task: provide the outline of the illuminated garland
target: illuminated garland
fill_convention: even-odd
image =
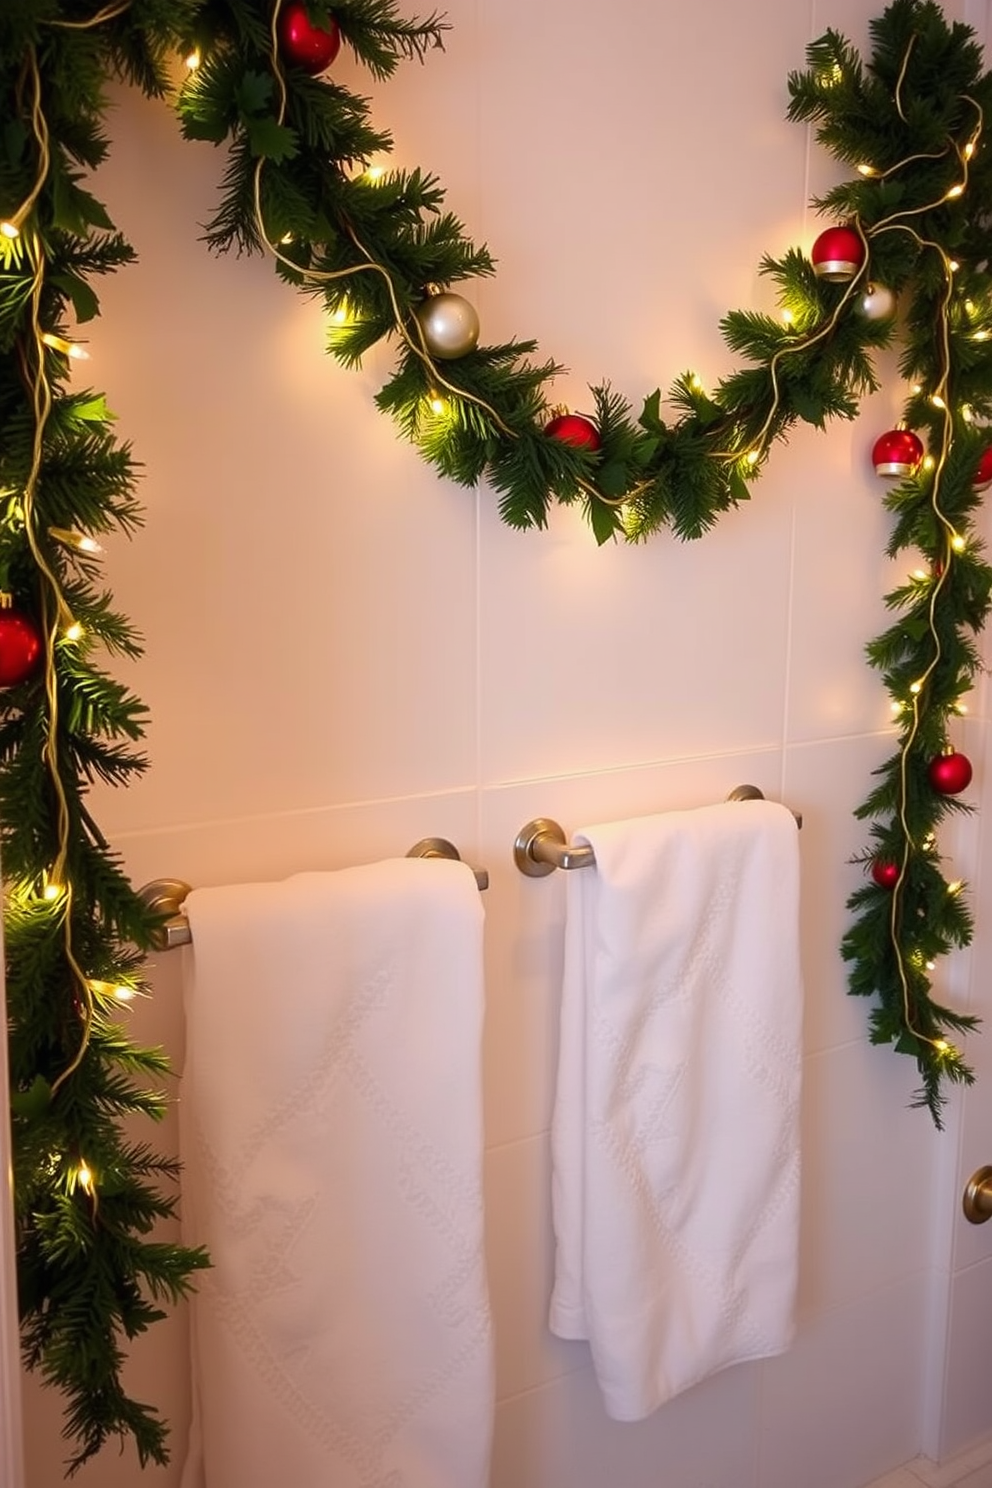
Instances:
[[[807,256],[796,249],[761,266],[777,285],[782,317],[732,311],[720,329],[744,366],[709,392],[688,372],[669,391],[670,421],[655,391],[637,413],[606,384],[591,389],[591,416],[555,406],[556,363],[534,361],[534,342],[481,346],[474,307],[451,287],[494,270],[488,253],[469,242],[433,176],[383,168],[392,141],[371,126],[367,106],[327,73],[343,39],[378,78],[442,41],[441,20],[404,21],[390,0],[343,0],[329,9],[283,0],[120,0],[95,11],[78,0],[22,0],[0,12],[0,655],[0,780],[19,1273],[25,1358],[68,1397],[66,1427],[79,1465],[113,1434],[133,1436],[141,1463],[167,1460],[166,1429],[152,1409],[127,1398],[120,1381],[123,1345],[187,1290],[205,1254],[148,1238],[154,1223],[173,1214],[175,1164],[123,1135],[129,1113],[163,1114],[164,1055],[134,1046],[118,1022],[122,1002],[142,988],[142,963],[156,926],[84,805],[91,779],[125,784],[142,769],[143,705],[98,668],[99,649],[138,656],[138,641],[101,586],[98,535],[138,524],[130,450],[116,442],[103,397],[68,386],[79,344],[69,325],[99,313],[91,278],[127,263],[133,253],[81,179],[102,162],[105,80],[121,74],[151,95],[164,94],[175,57],[191,68],[177,102],[184,134],[230,146],[220,204],[207,236],[212,248],[268,252],[282,278],[325,305],[334,355],[351,366],[385,336],[397,340],[398,366],[376,400],[442,475],[468,485],[486,478],[511,526],[543,526],[552,502],[580,503],[598,540],[641,540],[662,526],[693,539],[748,496],[774,445],[796,423],[856,417],[861,397],[876,386],[871,354],[902,334],[901,372],[911,386],[901,426],[874,447],[893,521],[889,555],[911,552],[918,567],[887,599],[895,620],[867,649],[893,699],[899,745],[861,810],[871,836],[844,946],[852,992],[874,998],[872,1037],[914,1057],[923,1080],[919,1098],[939,1124],[946,1082],[973,1078],[949,1034],[974,1026],[930,995],[935,961],[972,934],[962,888],[943,878],[935,834],[972,774],[949,729],[981,663],[973,640],[987,618],[992,580],[972,524],[991,479],[992,293],[985,243],[992,210],[992,159],[983,135],[992,95],[972,33],[921,0],[896,0],[873,25],[869,64],[833,31],[809,48],[807,70],[790,77],[791,110],[854,175],[816,205],[834,221]]]

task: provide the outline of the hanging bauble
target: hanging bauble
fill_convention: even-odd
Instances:
[[[470,353],[476,346],[480,331],[479,319],[475,308],[461,296],[450,292],[441,292],[431,295],[418,306],[415,313],[422,331],[427,351],[434,357],[444,360],[457,359]]]
[[[568,413],[561,413],[554,416],[545,427],[544,432],[550,437],[560,442],[595,453],[600,448],[601,438],[598,429],[592,421],[580,415]]]
[[[811,259],[815,273],[818,277],[834,282],[845,282],[851,280],[860,268],[865,258],[865,246],[857,232],[851,228],[839,226],[827,229],[815,240],[811,252]]]
[[[310,19],[305,4],[292,0],[280,10],[278,24],[279,56],[289,66],[296,67],[314,77],[322,72],[333,62],[340,48],[341,38],[339,27],[333,17],[329,17],[326,26],[317,26]]]
[[[894,315],[896,307],[896,298],[892,290],[886,286],[878,284],[870,284],[858,302],[858,307],[862,315],[869,321],[886,321]]]
[[[976,490],[981,491],[987,489],[992,483],[992,446],[984,452],[979,461],[973,480],[973,485]]]
[[[885,889],[893,889],[899,881],[900,873],[899,865],[888,859],[878,858],[873,861],[871,867],[871,877],[878,886]]]
[[[924,458],[924,446],[919,437],[912,431],[902,428],[891,430],[879,437],[873,448],[872,459],[876,473],[884,477],[904,477],[914,474]]]
[[[0,688],[12,687],[26,680],[36,670],[42,655],[42,643],[41,638],[32,621],[18,611],[11,608],[1,608],[0,613]]]
[[[928,768],[928,777],[931,787],[941,795],[955,795],[967,788],[971,781],[973,773],[971,762],[964,754],[954,751],[948,751],[934,758]]]

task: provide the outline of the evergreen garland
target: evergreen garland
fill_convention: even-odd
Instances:
[[[286,282],[321,301],[330,318],[330,351],[349,366],[385,337],[397,341],[397,368],[376,400],[442,475],[467,486],[486,478],[511,526],[543,527],[551,502],[580,503],[598,539],[642,540],[661,527],[694,539],[748,495],[773,446],[795,423],[852,417],[877,382],[871,354],[891,343],[896,323],[862,313],[870,283],[899,295],[906,424],[926,439],[929,457],[884,497],[893,518],[889,554],[915,553],[922,567],[887,598],[894,622],[867,650],[897,710],[897,748],[858,814],[870,823],[862,863],[890,870],[857,890],[843,947],[853,993],[874,998],[872,1037],[914,1057],[923,1082],[919,1097],[939,1126],[947,1081],[971,1082],[972,1072],[946,1035],[975,1026],[931,997],[931,970],[938,957],[969,942],[972,924],[961,886],[944,880],[935,835],[944,817],[968,806],[931,786],[930,766],[950,745],[950,724],[981,665],[975,639],[988,615],[992,578],[973,527],[992,410],[992,291],[986,242],[992,211],[992,161],[983,134],[992,94],[973,35],[926,0],[896,0],[873,25],[869,63],[832,30],[809,48],[806,70],[790,76],[791,119],[814,123],[819,141],[855,174],[815,205],[856,232],[864,261],[846,282],[824,281],[798,249],[761,264],[776,286],[784,318],[737,310],[725,316],[721,333],[744,365],[708,392],[687,372],[668,393],[669,419],[655,390],[637,413],[606,384],[591,388],[598,447],[581,448],[548,435],[557,367],[530,341],[468,348],[452,360],[432,351],[419,312],[436,291],[493,272],[493,261],[446,208],[440,183],[426,172],[367,169],[392,143],[372,125],[366,100],[285,60],[277,28],[289,0],[114,0],[100,9],[79,0],[8,0],[0,14],[0,599],[41,641],[38,668],[0,691],[0,787],[19,1283],[25,1360],[66,1395],[72,1471],[114,1434],[133,1437],[141,1463],[167,1461],[167,1428],[151,1407],[127,1398],[120,1379],[123,1347],[188,1290],[206,1254],[153,1239],[155,1224],[174,1215],[176,1164],[124,1132],[131,1113],[162,1117],[166,1056],[133,1043],[119,1022],[122,998],[143,988],[143,960],[159,928],[85,806],[93,779],[124,785],[143,770],[143,705],[101,668],[102,655],[138,656],[140,642],[103,587],[94,536],[138,525],[134,462],[100,394],[69,387],[73,329],[99,313],[93,278],[129,263],[134,253],[84,182],[106,155],[104,86],[118,76],[159,97],[176,58],[197,59],[177,98],[183,134],[227,146],[220,202],[205,235],[214,251],[267,252]],[[405,21],[390,0],[308,5],[313,24],[334,27],[376,79],[443,42],[443,20]]]

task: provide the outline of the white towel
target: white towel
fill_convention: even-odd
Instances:
[[[488,1480],[494,1394],[489,1312],[484,1270],[481,1177],[482,907],[472,871],[458,862],[398,859],[340,872],[301,874],[282,882],[193,891],[185,902],[193,940],[186,987],[187,1053],[180,1103],[184,1236],[209,1247],[215,1267],[201,1276],[193,1305],[194,1421],[182,1488],[483,1488]]]
[[[798,948],[798,834],[792,814],[775,803],[750,800],[590,828],[576,835],[593,846],[597,866],[569,873],[559,1067],[552,1136],[556,1268],[549,1326],[561,1338],[588,1339],[607,1413],[617,1420],[640,1420],[676,1394],[729,1364],[779,1353],[791,1343],[797,1271],[801,988]]]

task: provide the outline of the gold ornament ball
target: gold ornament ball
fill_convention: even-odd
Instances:
[[[450,292],[441,292],[428,298],[417,308],[416,313],[428,352],[433,356],[443,360],[460,358],[473,350],[478,342],[480,325],[476,309],[461,296]]]
[[[883,321],[893,317],[896,307],[896,299],[893,291],[884,285],[870,284],[859,300],[859,309],[866,319],[874,321]]]

